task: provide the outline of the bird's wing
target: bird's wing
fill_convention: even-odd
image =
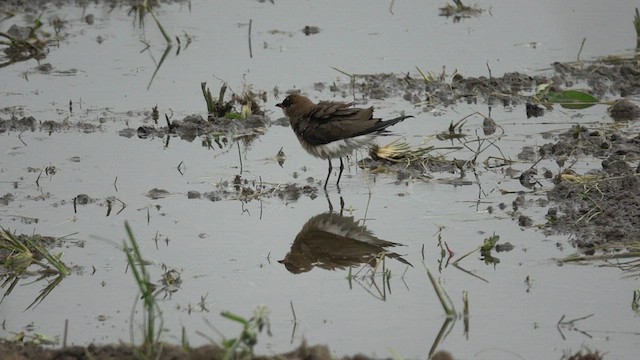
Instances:
[[[372,107],[365,109],[352,107],[353,103],[326,101],[322,101],[316,105],[310,114],[310,117],[320,121],[328,121],[335,120],[335,118],[356,119],[367,120],[371,118],[373,111]]]
[[[320,102],[309,115],[302,120],[301,129],[302,136],[310,143],[316,145],[324,144],[341,139],[348,138],[369,133],[367,130],[375,126],[379,119],[373,119],[373,108],[352,108],[350,103],[336,102]]]

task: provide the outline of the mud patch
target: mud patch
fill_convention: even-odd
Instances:
[[[32,343],[25,343],[5,341],[0,341],[0,353],[4,354],[6,359],[17,360],[35,359],[48,360],[58,359],[77,360],[90,358],[98,360],[115,359],[130,360],[139,359],[142,349],[126,345],[106,345],[102,346],[92,345],[85,347],[76,346],[59,349],[51,349]],[[214,344],[186,350],[180,347],[168,344],[162,344],[162,352],[156,359],[178,359],[205,360],[225,358],[226,351]],[[320,345],[308,346],[304,343],[296,349],[287,353],[278,354],[276,358],[287,359],[308,359],[327,360],[335,358],[327,346]],[[359,354],[352,357],[346,356],[341,359],[354,359],[365,360],[370,358],[364,355]],[[247,359],[271,359],[273,356],[261,356],[253,355]]]
[[[550,234],[558,233],[575,235],[574,243],[580,247],[592,247],[617,241],[634,242],[640,240],[640,184],[639,169],[636,164],[640,158],[640,136],[628,136],[614,128],[606,129],[590,130],[582,126],[577,125],[559,135],[557,142],[544,144],[539,149],[539,157],[555,159],[560,167],[567,167],[553,178],[554,188],[547,193],[547,198],[552,202],[552,207],[548,209],[546,231]],[[586,155],[601,158],[601,167],[579,174],[572,170],[568,160]]]
[[[640,65],[632,59],[617,58],[590,62],[570,63],[553,63],[554,72],[549,75],[529,75],[516,72],[506,73],[500,77],[492,77],[490,71],[488,76],[466,77],[459,73],[447,74],[444,69],[438,74],[430,72],[426,73],[419,70],[420,76],[389,74],[348,74],[350,81],[329,84],[321,83],[314,84],[317,91],[322,91],[326,87],[337,96],[343,98],[351,97],[358,103],[366,103],[367,99],[381,99],[400,97],[426,111],[431,111],[438,107],[447,107],[461,102],[472,103],[482,102],[491,105],[501,104],[505,106],[527,104],[526,111],[528,117],[544,115],[544,109],[536,104],[544,100],[536,97],[537,89],[540,85],[548,86],[551,91],[574,87],[587,88],[588,92],[599,98],[607,96],[622,97],[640,94]],[[620,104],[610,110],[612,116],[627,119],[636,117],[640,112],[632,102],[625,100]]]
[[[540,157],[555,158],[561,162],[565,161],[567,157],[571,156],[575,157],[583,155],[589,155],[597,157],[606,157],[612,155],[628,156],[632,158],[640,156],[640,136],[628,137],[623,133],[614,129],[591,130],[579,125],[575,125],[569,130],[559,135],[559,140],[554,143],[547,143],[540,148],[539,153]]]
[[[587,156],[603,159],[601,167],[580,175],[566,170],[555,177],[554,187],[548,194],[548,199],[537,205],[546,207],[549,201],[554,205],[548,210],[546,230],[549,234],[575,234],[574,244],[580,247],[588,247],[620,241],[631,242],[640,240],[640,189],[638,160],[640,156],[640,136],[624,134],[625,123],[617,123],[617,125],[592,129],[577,125],[556,137],[556,141],[545,144],[538,148],[526,145],[516,157],[522,161],[533,162],[537,159],[554,159],[561,168],[571,167],[567,160]],[[329,89],[343,98],[366,99],[383,99],[391,97],[401,97],[426,111],[433,112],[436,107],[446,107],[462,102],[472,103],[483,102],[490,104],[500,102],[505,106],[526,104],[524,109],[528,117],[540,117],[554,108],[540,94],[540,84],[554,91],[580,86],[585,92],[602,98],[635,95],[640,94],[640,65],[628,59],[605,59],[597,62],[553,63],[554,73],[550,75],[529,76],[521,73],[507,73],[500,77],[463,77],[460,73],[449,77],[445,74],[421,73],[422,79],[404,75],[377,74],[373,75],[350,75],[350,82],[330,85]],[[391,161],[377,157],[373,151],[371,157],[359,163],[373,172],[395,172],[399,183],[410,178],[428,179],[431,172],[460,172],[463,179],[465,169],[472,165],[444,159],[434,158],[427,161]],[[629,99],[615,101],[606,111],[615,121],[636,119],[640,113],[639,107]],[[535,223],[531,217],[518,211],[522,206],[514,203],[514,218],[522,227],[531,227]],[[535,170],[520,175],[520,183],[532,190],[539,184]],[[554,175],[546,169],[542,175],[549,180]],[[491,134],[491,118],[483,123]],[[324,88],[324,84],[316,84],[316,88]]]
[[[630,243],[640,241],[640,174],[632,170],[627,161],[621,156],[613,155],[603,161],[601,170],[593,171],[586,175],[580,175],[569,172],[565,172],[556,178],[557,185],[548,193],[548,199],[552,201],[555,206],[549,209],[547,215],[547,229],[554,233],[571,233],[576,235],[574,242],[580,247],[592,247],[609,243],[620,242]]]

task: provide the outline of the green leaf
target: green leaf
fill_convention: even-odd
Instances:
[[[237,119],[242,119],[242,118],[241,114],[234,112],[230,112],[226,114],[225,113],[224,117],[230,119],[239,120]]]
[[[563,108],[572,109],[584,109],[592,106],[598,103],[599,100],[593,96],[587,93],[581,91],[575,90],[566,90],[559,92],[549,92],[547,95],[546,100],[551,103],[555,103],[560,104]]]
[[[500,238],[500,236],[494,234],[494,235],[488,238],[484,239],[484,242],[481,248],[481,252],[488,252],[493,249]]]

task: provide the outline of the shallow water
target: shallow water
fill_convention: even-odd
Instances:
[[[196,1],[188,5],[164,5],[156,11],[169,34],[188,33],[194,41],[177,55],[175,45],[147,91],[147,86],[164,49],[163,39],[149,17],[141,30],[123,8],[87,7],[97,17],[94,26],[82,22],[83,9],[69,6],[45,12],[44,19],[58,16],[68,21],[69,36],[42,61],[53,64],[54,72],[75,69],[73,75],[35,73],[36,61],[15,64],[0,71],[3,106],[19,107],[39,120],[102,123],[100,131],[85,133],[72,127],[63,131],[8,132],[1,135],[0,194],[12,193],[16,200],[0,208],[1,225],[17,233],[68,236],[62,260],[79,268],[34,309],[24,311],[45,284],[24,279],[2,303],[3,338],[32,324],[40,334],[62,335],[65,320],[69,319],[69,344],[106,343],[130,340],[130,316],[137,290],[119,246],[125,237],[123,222],[130,221],[145,257],[154,262],[153,280],[159,280],[162,264],[179,271],[183,282],[179,290],[162,301],[166,340],[178,342],[183,325],[193,346],[209,341],[197,332],[220,339],[203,319],[207,319],[226,336],[235,336],[241,328],[217,315],[224,309],[248,317],[258,303],[270,307],[272,337],[259,337],[259,353],[288,351],[305,339],[312,344],[328,344],[336,355],[362,353],[384,357],[426,358],[445,317],[422,264],[434,272],[461,312],[463,290],[469,293],[470,315],[468,334],[459,319],[440,346],[462,359],[560,358],[564,352],[585,346],[607,352],[607,358],[633,358],[640,340],[630,300],[637,283],[614,268],[587,266],[558,266],[554,260],[573,253],[568,236],[546,236],[533,227],[524,229],[508,213],[517,194],[501,194],[500,190],[525,191],[520,183],[499,171],[478,167],[478,179],[467,173],[471,185],[450,185],[460,174],[434,173],[432,181],[397,181],[393,174],[368,174],[351,162],[342,179],[340,193],[331,185],[328,197],[337,209],[342,195],[348,215],[362,220],[377,237],[407,245],[393,249],[414,265],[413,269],[391,258],[384,261],[392,276],[383,301],[367,278],[349,284],[347,270],[329,271],[317,268],[302,274],[291,274],[280,263],[307,219],[330,210],[324,194],[287,201],[273,196],[251,201],[187,199],[187,191],[209,192],[241,173],[237,146],[211,150],[196,141],[127,138],[117,135],[121,129],[148,123],[152,105],[179,120],[186,114],[206,112],[199,85],[205,80],[213,90],[226,80],[237,93],[245,82],[263,90],[297,88],[315,98],[331,98],[330,92],[313,90],[314,82],[348,81],[330,66],[352,73],[404,72],[454,70],[470,76],[488,75],[487,62],[493,74],[546,68],[554,61],[574,60],[583,38],[587,38],[581,58],[626,53],[635,43],[631,24],[632,2],[601,3],[561,2],[522,4],[506,1],[491,3],[490,12],[457,23],[437,15],[440,3],[395,3],[391,14],[388,3],[245,2],[232,4]],[[401,111],[416,115],[393,128],[415,145],[427,138],[436,146],[452,146],[431,138],[453,122],[475,111],[490,115],[506,131],[495,147],[482,152],[479,160],[503,154],[515,160],[523,146],[544,145],[543,132],[561,132],[575,123],[592,125],[611,122],[601,108],[548,113],[542,121],[526,120],[523,108],[464,104],[428,114],[401,99],[370,100],[384,118]],[[248,147],[241,146],[242,178],[271,185],[324,180],[326,163],[305,154],[288,127],[272,126]],[[442,238],[458,256],[472,250],[494,233],[515,246],[514,251],[497,254],[501,262],[496,266],[483,264],[477,253],[459,263],[473,276],[450,266],[437,270],[440,257],[437,235],[440,226]],[[528,203],[528,213],[536,224],[544,224],[545,210]],[[560,333],[556,325],[564,314],[567,320],[590,316]],[[475,116],[464,128],[469,135],[481,134],[481,118]],[[57,167],[55,175],[40,177],[26,168]],[[73,197],[85,193],[96,202],[73,207]],[[171,193],[162,199],[150,199],[146,193],[156,187]],[[307,37],[299,31],[306,25],[320,26],[321,33]],[[106,199],[112,195],[127,205],[116,204],[107,217]],[[273,119],[281,116],[270,93],[267,106]],[[281,147],[288,157],[281,167],[272,159]],[[584,158],[575,168],[589,169],[598,159]],[[247,22],[252,19],[252,54],[249,58]],[[555,161],[542,161],[537,167],[558,171]],[[470,159],[472,151],[455,152],[455,158]],[[514,163],[516,170],[527,170],[533,162]],[[142,38],[151,43],[151,53],[143,51]],[[20,16],[0,25],[25,22]],[[139,316],[133,325],[139,340]],[[203,296],[207,312],[197,306]],[[526,194],[527,201],[545,196]],[[499,203],[507,203],[507,210],[497,210]],[[298,321],[294,330],[292,304]],[[535,48],[521,44],[539,42]]]

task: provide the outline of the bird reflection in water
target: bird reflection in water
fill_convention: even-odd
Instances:
[[[316,267],[328,270],[343,269],[367,264],[375,268],[379,259],[383,257],[390,257],[410,266],[413,266],[399,254],[387,251],[386,248],[400,246],[401,244],[377,238],[372,232],[349,216],[343,216],[334,212],[327,212],[312,217],[304,225],[296,237],[289,252],[284,259],[279,261],[292,273],[296,274],[307,272]]]

